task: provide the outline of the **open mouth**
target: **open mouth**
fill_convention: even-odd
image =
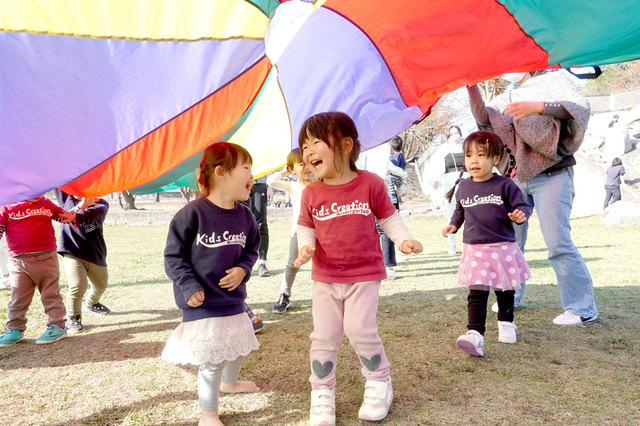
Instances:
[[[253,182],[248,182],[246,185],[246,189],[250,192],[254,184]]]
[[[322,160],[313,160],[309,163],[315,168],[322,163]]]

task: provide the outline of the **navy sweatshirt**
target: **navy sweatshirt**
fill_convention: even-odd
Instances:
[[[518,226],[506,215],[516,209],[520,209],[528,219],[532,212],[531,206],[526,202],[523,194],[513,180],[499,175],[494,174],[489,180],[481,182],[475,182],[471,178],[462,180],[456,193],[456,207],[449,224],[455,225],[459,230],[464,222],[463,242],[469,244],[485,244],[501,242],[515,242],[515,234],[513,226]]]
[[[61,230],[59,239],[57,252],[62,255],[69,254],[79,259],[101,266],[106,267],[107,249],[103,234],[103,226],[109,207],[108,202],[102,199],[98,200],[98,204],[79,211],[76,207],[81,201],[65,193],[59,189],[55,189],[58,205],[68,211],[76,211],[76,226],[72,223],[65,223],[61,224]]]
[[[183,312],[183,322],[197,320],[203,318],[229,316],[244,312],[244,301],[246,297],[246,283],[250,277],[252,268],[257,260],[260,238],[255,219],[249,208],[239,203],[232,209],[224,209],[215,205],[204,196],[189,203],[176,214],[170,224],[164,255],[165,272],[173,282],[174,295],[176,304]],[[220,279],[227,275],[225,271],[234,266],[241,267],[246,273],[244,280],[235,290],[229,291],[218,286]],[[186,301],[195,293],[201,290],[205,292],[205,300],[201,306],[194,308],[187,305]]]

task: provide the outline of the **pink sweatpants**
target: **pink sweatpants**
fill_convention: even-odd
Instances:
[[[314,282],[312,289],[312,313],[314,329],[310,336],[311,340],[311,348],[310,352],[311,370],[310,382],[313,388],[326,387],[333,389],[335,385],[335,371],[338,351],[342,343],[343,331],[348,338],[362,364],[361,372],[367,380],[386,381],[390,374],[390,365],[385,353],[376,322],[380,281],[369,281],[352,284]]]

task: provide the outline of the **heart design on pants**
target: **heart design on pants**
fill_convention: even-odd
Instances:
[[[368,358],[364,356],[359,356],[362,363],[368,370],[373,372],[377,370],[381,363],[381,356],[380,354],[376,354],[369,358]]]
[[[313,360],[312,364],[312,368],[314,373],[318,378],[322,379],[329,375],[333,368],[333,361],[327,361],[323,363],[317,360]]]

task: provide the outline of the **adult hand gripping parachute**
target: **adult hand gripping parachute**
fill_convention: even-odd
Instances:
[[[280,166],[290,149],[297,146],[297,134],[303,121],[310,115],[327,110],[341,110],[355,118],[364,150],[390,139],[426,114],[443,93],[508,72],[620,62],[640,58],[640,7],[635,0],[602,1],[508,0],[394,0],[330,0],[317,2],[262,0],[57,0],[0,0],[0,204],[26,199],[58,186],[75,195],[98,196],[125,189],[140,193],[157,191],[170,185],[193,184],[193,174],[204,148],[219,139],[239,143],[252,152],[257,177]]]

